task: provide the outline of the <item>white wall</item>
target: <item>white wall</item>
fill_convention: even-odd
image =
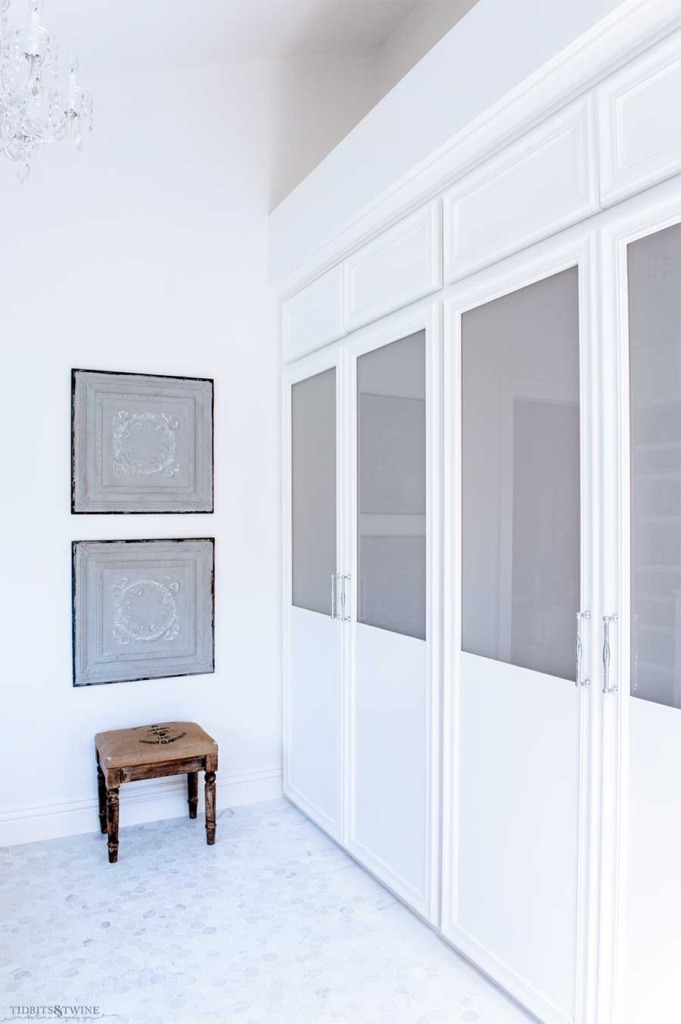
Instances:
[[[271,129],[273,150],[270,162],[273,177],[270,192],[270,211],[306,177],[373,107],[378,99],[378,69],[374,52],[354,54],[319,53],[298,61],[279,61],[274,65],[277,84],[274,88]]]
[[[379,93],[381,97],[387,94],[422,57],[473,7],[479,0],[422,0],[395,29],[380,48],[378,55]]]
[[[267,218],[272,199],[301,177],[356,116],[357,103],[371,103],[376,80],[371,63],[327,55],[306,61],[250,64],[95,84],[97,131],[80,156],[64,143],[42,157],[28,186],[19,185],[9,164],[0,159],[0,435],[2,439],[2,586],[0,590],[3,707],[0,767],[0,845],[97,829],[93,737],[96,731],[171,719],[195,719],[216,736],[220,745],[219,804],[269,797],[279,791],[281,765],[279,695],[279,373],[276,302],[267,282]],[[216,511],[212,516],[70,516],[70,369],[78,367],[215,377]],[[216,536],[216,674],[72,689],[70,544],[73,539],[193,536]],[[122,823],[186,813],[181,780],[124,786],[121,802]]]

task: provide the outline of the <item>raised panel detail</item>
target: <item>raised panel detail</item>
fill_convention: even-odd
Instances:
[[[625,928],[622,1001],[618,1018],[624,1024],[644,1024],[676,1018],[681,1004],[681,981],[678,967],[681,956],[681,934],[678,923],[681,912],[681,889],[679,883],[679,866],[681,862],[681,831],[678,826],[681,810],[678,780],[681,769],[681,713],[648,701],[630,699],[628,703],[629,723],[629,767],[626,789],[629,806],[626,845],[627,880],[624,904]]]
[[[338,266],[329,271],[284,302],[282,311],[283,329],[283,356],[286,361],[290,361],[338,339],[343,335],[342,314],[342,268]]]
[[[444,275],[446,281],[453,281],[582,219],[598,208],[592,106],[587,98],[569,106],[458,182],[444,195]]]
[[[608,205],[681,171],[681,33],[677,32],[608,79],[597,91],[598,102],[601,179],[601,202]]]
[[[286,700],[287,740],[285,778],[285,793],[333,837],[338,837],[339,819],[340,728],[339,623],[328,616],[293,606],[290,611],[290,683]]]
[[[429,752],[428,717],[429,713],[427,645],[424,641],[358,623],[356,635],[357,667],[352,689],[352,718],[351,723],[352,753],[349,851],[420,914],[428,915],[428,850]]]
[[[553,677],[462,652],[459,691],[457,810],[454,826],[454,895],[451,920],[445,922],[445,934],[485,968],[544,1022],[574,1021],[577,912],[580,779],[578,759],[580,712],[573,685]],[[527,725],[520,731],[512,726],[520,720]]]
[[[377,319],[439,289],[442,285],[441,266],[441,221],[439,201],[435,201],[406,218],[371,242],[347,259],[344,265],[345,299],[345,326],[348,331]]]

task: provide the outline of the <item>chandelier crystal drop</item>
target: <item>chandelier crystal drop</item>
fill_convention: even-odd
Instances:
[[[82,146],[84,134],[93,128],[93,100],[79,87],[77,79],[77,60],[71,59],[69,67],[68,84],[65,88],[61,86],[58,45],[57,41],[41,24],[41,0],[31,0],[29,24],[22,26],[10,24],[9,13],[12,0],[0,0],[0,149],[16,166],[20,182],[28,180],[32,162],[37,152],[44,144],[62,140],[71,134],[78,150]]]

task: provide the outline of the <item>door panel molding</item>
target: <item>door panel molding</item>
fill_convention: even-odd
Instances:
[[[459,952],[474,964],[495,983],[499,985],[510,995],[525,1007],[544,1024],[570,1024],[571,1018],[562,1013],[559,1009],[547,1001],[546,997],[508,964],[499,958],[488,948],[459,925],[453,925],[443,934],[445,939]]]

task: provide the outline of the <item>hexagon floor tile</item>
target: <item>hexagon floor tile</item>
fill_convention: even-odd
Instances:
[[[3,852],[0,873],[0,1020],[21,1019],[12,1006],[99,1006],[99,1015],[113,1024],[398,1024],[527,1024],[531,1019],[452,950],[290,804],[277,801],[222,812],[215,847],[205,845],[202,820],[180,819],[121,829],[119,864],[108,865],[105,838],[98,833],[15,847]]]

